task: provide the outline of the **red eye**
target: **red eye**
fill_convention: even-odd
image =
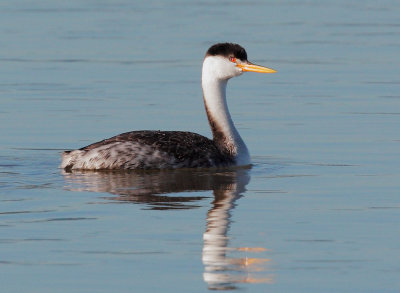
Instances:
[[[236,58],[235,57],[231,57],[228,59],[232,62],[236,63]]]

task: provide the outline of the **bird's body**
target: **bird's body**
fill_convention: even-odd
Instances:
[[[92,144],[81,149],[68,152],[64,152],[64,157],[68,158],[62,167],[68,169],[68,166],[74,166],[74,169],[149,169],[178,168],[213,167],[221,167],[235,164],[233,158],[227,154],[222,153],[217,147],[213,141],[196,133],[179,131],[146,131],[135,131],[124,133],[102,141]]]
[[[215,167],[240,166],[250,164],[250,157],[246,146],[234,125],[228,110],[226,99],[226,90],[227,82],[230,78],[241,74],[245,71],[268,73],[276,72],[274,70],[255,65],[247,61],[247,55],[244,49],[236,44],[225,43],[212,46],[207,52],[203,63],[202,80],[203,95],[207,115],[213,135],[213,140],[192,132],[174,131],[134,131],[121,134],[87,146],[77,150],[63,152],[61,168],[68,170],[77,169],[93,170],[108,169],[151,169]]]

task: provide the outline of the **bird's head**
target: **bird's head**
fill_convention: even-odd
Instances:
[[[227,80],[233,77],[240,75],[244,72],[271,73],[275,73],[277,71],[263,66],[253,64],[247,60],[247,54],[244,48],[237,44],[229,43],[219,43],[210,47],[207,52],[203,64],[203,75],[206,74],[218,79]]]

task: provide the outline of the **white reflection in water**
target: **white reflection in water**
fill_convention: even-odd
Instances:
[[[234,284],[241,283],[273,283],[273,277],[261,273],[265,270],[264,264],[270,260],[264,258],[234,257],[229,257],[228,252],[239,252],[254,253],[267,251],[267,249],[261,247],[251,248],[247,247],[233,248],[228,247],[229,238],[227,234],[231,221],[231,212],[236,206],[236,200],[240,198],[246,190],[245,186],[249,183],[250,177],[246,171],[241,173],[236,173],[236,177],[228,187],[228,185],[223,189],[214,189],[214,198],[213,205],[207,215],[207,225],[205,233],[203,235],[204,242],[202,254],[202,260],[206,270],[203,274],[204,281],[209,285],[209,289],[218,290],[227,290],[238,289]]]
[[[106,198],[123,202],[127,202],[143,204],[149,209],[157,210],[174,209],[188,209],[200,207],[199,202],[209,196],[190,196],[187,192],[204,191],[212,191],[214,196],[211,209],[207,213],[206,231],[203,235],[202,261],[204,266],[203,280],[208,284],[209,289],[216,290],[237,289],[237,283],[270,283],[274,281],[273,276],[266,272],[269,259],[264,258],[248,257],[247,255],[268,251],[261,247],[252,248],[246,247],[228,248],[229,239],[228,232],[231,222],[231,212],[235,208],[237,200],[242,197],[250,180],[249,169],[236,169],[219,170],[195,169],[136,171],[118,171],[114,172],[84,171],[62,172],[67,183],[66,189],[73,191],[107,192],[116,196]],[[234,255],[246,255],[237,257],[229,257],[230,253]]]

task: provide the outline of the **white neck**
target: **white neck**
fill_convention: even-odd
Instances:
[[[207,57],[203,63],[202,82],[203,95],[208,118],[213,135],[214,141],[220,149],[221,151],[230,155],[235,159],[237,165],[246,165],[250,164],[250,158],[248,150],[238,131],[235,127],[229,112],[226,99],[226,88],[228,80],[231,76],[227,78],[219,78],[220,70],[216,64],[214,58]],[[232,76],[239,75],[240,74],[236,74]]]

